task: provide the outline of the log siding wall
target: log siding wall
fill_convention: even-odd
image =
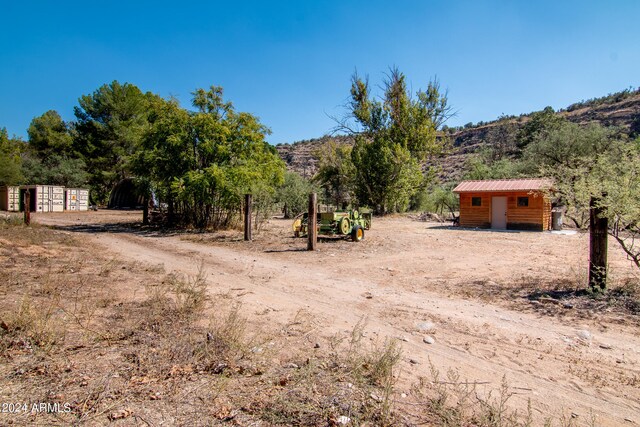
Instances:
[[[541,192],[535,191],[530,192],[519,191],[517,192],[478,192],[460,193],[460,226],[465,227],[491,228],[491,207],[492,197],[507,197],[507,229],[546,230],[551,230],[551,203],[548,196]],[[528,206],[518,206],[518,197],[528,197]],[[481,206],[472,206],[472,197],[482,197]]]

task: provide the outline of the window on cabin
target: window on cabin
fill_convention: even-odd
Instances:
[[[517,200],[517,206],[520,207],[528,207],[529,205],[529,197],[518,197]]]
[[[472,201],[471,205],[475,207],[476,206],[481,206],[482,197],[472,197]]]

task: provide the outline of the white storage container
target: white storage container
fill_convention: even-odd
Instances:
[[[18,212],[20,208],[20,190],[18,186],[4,186],[0,188],[0,210]]]
[[[24,193],[28,190],[30,191],[31,203],[31,210],[34,212],[64,212],[64,187],[51,185],[29,185],[20,187],[20,197],[23,197]]]
[[[88,211],[88,206],[89,190],[85,189],[73,189],[67,188],[65,191],[65,209],[69,211]]]

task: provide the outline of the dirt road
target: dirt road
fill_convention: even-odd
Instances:
[[[305,252],[305,240],[291,238],[289,221],[272,220],[253,242],[241,242],[241,232],[206,234],[165,234],[127,227],[126,223],[140,220],[140,212],[99,212],[95,213],[34,215],[37,222],[84,234],[100,250],[151,265],[162,264],[167,272],[196,273],[200,262],[207,271],[211,294],[229,294],[241,299],[247,313],[256,323],[277,324],[288,322],[303,310],[316,325],[309,345],[352,329],[360,319],[366,319],[368,337],[374,340],[388,337],[400,340],[404,351],[400,387],[404,391],[421,376],[428,376],[431,362],[444,374],[450,369],[458,370],[461,380],[478,382],[481,393],[499,389],[503,376],[515,394],[508,403],[524,410],[530,398],[536,420],[563,415],[587,426],[593,416],[597,425],[640,425],[640,335],[636,318],[629,319],[605,309],[601,313],[582,313],[568,305],[552,312],[545,309],[545,304],[559,305],[555,300],[532,303],[514,293],[501,293],[500,289],[517,290],[521,284],[577,281],[585,274],[588,236],[525,232],[516,233],[461,230],[399,218],[377,219],[363,242],[355,243],[337,239],[321,240],[318,252]],[[619,249],[611,241],[610,260],[613,276],[622,277],[635,273]],[[433,338],[433,344],[424,343],[427,336]]]

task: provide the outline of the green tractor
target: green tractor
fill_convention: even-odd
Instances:
[[[372,222],[372,212],[368,209],[359,210],[341,210],[330,212],[325,212],[317,213],[317,224],[318,234],[334,236],[337,235],[350,236],[353,241],[358,242],[364,239],[364,230],[369,230]],[[295,237],[301,237],[307,235],[308,229],[308,213],[304,213],[299,215],[295,218],[292,226]]]

